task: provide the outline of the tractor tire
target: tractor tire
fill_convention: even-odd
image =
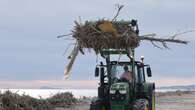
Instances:
[[[93,100],[90,105],[90,109],[88,110],[101,110],[101,105],[102,105],[100,100]]]
[[[149,105],[148,100],[144,99],[137,99],[134,104],[133,109],[134,110],[149,110]]]

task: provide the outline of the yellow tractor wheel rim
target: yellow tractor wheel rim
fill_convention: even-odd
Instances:
[[[148,105],[146,105],[144,110],[149,110],[148,107]]]
[[[102,106],[102,110],[106,110],[104,106]]]
[[[155,110],[155,95],[153,95],[152,98],[152,110]]]

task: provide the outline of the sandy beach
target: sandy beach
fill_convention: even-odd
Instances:
[[[70,92],[60,93],[56,94],[51,97],[44,99],[38,99],[31,97],[27,95],[20,95],[8,91],[0,95],[0,110],[89,110],[90,105],[91,101],[93,99],[92,97],[88,98],[90,97],[75,98],[75,96],[71,93]],[[189,91],[177,91],[175,92],[160,92],[156,93],[156,110],[195,110],[195,92]]]
[[[170,92],[166,93],[157,93],[156,98],[156,110],[195,110],[195,92]],[[56,110],[89,110],[89,108],[90,100],[88,99],[84,99],[86,100],[83,100],[79,103],[74,106],[73,106],[70,108],[62,109],[64,108],[56,108]]]
[[[156,97],[156,110],[195,110],[195,92],[190,92],[188,93],[180,93],[176,94],[178,93],[172,94],[166,94],[162,96]]]

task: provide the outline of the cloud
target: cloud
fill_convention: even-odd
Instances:
[[[134,0],[81,0],[83,1],[75,0],[19,0],[15,1],[11,0],[0,0],[0,34],[1,32],[0,48],[1,52],[0,57],[0,80],[38,80],[61,79],[63,76],[63,70],[67,62],[66,58],[62,55],[69,42],[60,39],[56,39],[56,36],[65,33],[69,33],[74,24],[74,20],[78,20],[78,16],[81,16],[82,21],[89,20],[96,20],[101,18],[112,19],[116,11],[115,4],[120,3],[125,5],[118,18],[121,19],[129,20],[133,18],[138,19],[141,34],[156,33],[160,36],[166,36],[171,34],[179,29],[183,31],[195,28],[194,1],[192,0],[187,1],[185,0]],[[194,68],[190,65],[195,65],[194,58],[195,52],[192,51],[195,46],[194,42],[195,38],[195,33],[189,33],[182,38],[193,41],[187,46],[171,46],[171,51],[163,50],[163,51],[152,47],[151,44],[147,43],[136,50],[137,57],[144,55],[147,63],[151,64],[156,76],[162,76],[158,73],[166,73],[165,76],[173,76],[168,73],[177,73],[182,74],[184,71],[188,77],[194,76]],[[84,56],[79,56],[73,68],[72,79],[80,79],[84,80],[89,79],[93,79],[94,68],[97,63],[95,55],[87,54]],[[183,77],[181,74],[177,77]],[[182,63],[182,66],[177,64]],[[89,63],[82,63],[87,61]]]
[[[97,88],[98,82],[99,81],[93,80],[71,80],[67,81],[63,80],[22,80],[18,81],[11,80],[7,81],[0,81],[0,88],[7,89],[38,89],[44,87],[56,88],[69,89],[92,89]]]

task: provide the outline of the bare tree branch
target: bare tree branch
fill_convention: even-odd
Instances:
[[[150,34],[142,35],[139,37],[155,37],[157,35],[154,33]]]
[[[57,36],[57,38],[60,38],[73,35],[73,33],[69,33],[71,34],[61,35]]]
[[[167,46],[167,43],[166,42],[162,42],[163,47],[167,49],[171,49]]]
[[[173,39],[175,39],[177,36],[182,35],[188,33],[195,32],[195,30],[188,30],[190,31],[186,31],[174,34],[174,35],[170,37]]]
[[[168,38],[157,38],[155,36],[154,38],[155,34],[151,34],[139,36],[139,39],[143,41],[144,40],[150,41],[152,44],[154,46],[161,49],[163,48],[159,46],[155,43],[157,42],[161,43],[164,48],[169,49],[170,49],[167,45],[168,42],[173,43],[188,44],[189,42],[190,41],[179,40],[181,39],[176,39],[176,37],[178,37],[180,35],[185,34],[190,32],[194,32],[195,30],[189,30],[191,31],[180,32],[182,33],[177,33],[173,35]]]
[[[152,41],[151,40],[152,45],[157,48],[162,49],[163,49],[163,48],[159,46]]]
[[[190,42],[188,41],[180,40],[180,39],[166,38],[168,39],[164,38],[156,38],[152,37],[140,36],[139,39],[142,40],[146,40],[150,41],[163,43],[164,42],[178,43],[184,44],[188,44]]]
[[[64,56],[66,54],[70,47],[76,45],[76,43],[70,43],[66,48],[63,54]]]
[[[117,4],[118,8],[117,13],[114,17],[111,22],[113,22],[118,16],[121,10],[124,6],[125,5],[121,5]]]

